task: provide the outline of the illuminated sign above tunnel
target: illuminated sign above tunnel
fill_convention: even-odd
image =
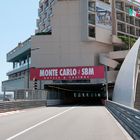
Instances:
[[[39,80],[70,80],[91,79],[99,78],[100,79],[104,79],[104,66],[81,66],[77,67],[67,67],[51,68],[31,68],[30,71],[30,80],[36,79]]]

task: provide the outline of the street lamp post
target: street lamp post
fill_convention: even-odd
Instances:
[[[29,66],[29,55],[27,55],[27,89],[29,89],[29,71],[30,67]]]
[[[3,99],[3,102],[5,100],[6,92],[6,87],[4,87]]]
[[[107,70],[107,66],[105,64],[105,80],[106,92],[106,100],[108,100],[108,77]]]
[[[27,88],[29,91],[29,86],[30,84],[29,85],[30,77],[30,63],[29,59],[30,59],[31,54],[30,52],[27,56]],[[34,49],[30,49],[30,51],[34,51],[39,49],[41,48],[32,48]]]

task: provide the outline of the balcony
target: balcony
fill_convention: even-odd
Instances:
[[[11,80],[7,80],[2,82],[2,91],[5,91],[3,90],[8,91],[12,91],[20,89],[25,89],[26,87],[25,83],[26,85],[26,83],[24,78],[18,78],[20,79]]]
[[[108,53],[103,53],[99,54],[99,61],[100,63],[110,67],[114,69],[116,68],[119,63],[119,62],[116,61],[111,59],[112,58],[110,58]]]
[[[126,15],[126,22],[130,24],[134,25],[134,17],[130,17],[129,15]]]
[[[12,70],[7,73],[7,77],[8,76],[12,74],[17,73],[21,71],[23,71],[29,69],[30,65],[29,66],[27,65],[20,67]]]
[[[109,56],[111,59],[120,60],[124,60],[124,59],[126,56],[128,52],[128,50],[123,50],[125,51],[115,51],[109,52]]]
[[[135,28],[133,26],[129,26],[128,24],[127,29],[127,33],[134,35],[135,35]]]
[[[116,46],[123,46],[124,45],[124,41],[123,43],[122,40],[115,35],[112,35],[112,44]]]
[[[38,15],[40,18],[41,14],[45,11],[43,11],[43,8],[44,7],[38,9]]]
[[[31,38],[28,39],[22,43],[19,43],[18,46],[7,54],[7,62],[12,62],[17,59],[19,59],[19,57],[27,56],[27,51],[29,53],[30,48],[31,50]]]
[[[40,20],[41,19],[37,19],[36,22],[37,28],[39,26]]]
[[[117,11],[116,13],[117,19],[121,21],[125,21],[125,14],[123,12]]]

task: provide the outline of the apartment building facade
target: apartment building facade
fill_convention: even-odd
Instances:
[[[58,90],[65,94],[66,91],[71,93],[73,97],[69,94],[67,98],[91,96],[102,96],[100,93],[105,92],[105,88],[106,80],[111,87],[114,83],[119,69],[118,68],[128,52],[128,50],[124,50],[114,51],[114,46],[120,48],[124,43],[117,36],[126,36],[137,39],[140,33],[140,17],[130,16],[129,13],[129,8],[135,10],[138,6],[137,4],[126,0],[77,0],[40,0],[39,4],[37,24],[36,35],[32,36],[24,42],[18,44],[18,46],[7,54],[7,61],[13,63],[13,70],[7,73],[9,78],[7,81],[3,81],[2,86],[4,91],[15,91],[20,93],[25,90],[30,90],[34,89],[34,79],[37,79],[37,88],[43,90],[45,89],[49,91],[48,98],[53,99],[59,99],[60,102],[61,95]],[[104,75],[101,77],[97,73],[97,77],[90,77],[90,73],[93,71],[100,71],[98,67],[106,66],[106,75],[104,67],[100,72]],[[87,77],[79,77],[73,72],[80,69],[84,73],[88,71]],[[65,75],[57,75],[55,78],[55,73],[61,69],[65,71]],[[42,70],[46,71],[42,80],[38,72],[36,71],[41,71]],[[48,72],[49,71],[50,76],[47,80]]]

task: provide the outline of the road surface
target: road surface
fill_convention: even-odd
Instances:
[[[128,134],[126,132],[117,122],[107,110],[105,107],[101,106],[64,106],[62,107],[43,107],[31,109],[29,109],[0,114],[0,140],[132,140]]]

